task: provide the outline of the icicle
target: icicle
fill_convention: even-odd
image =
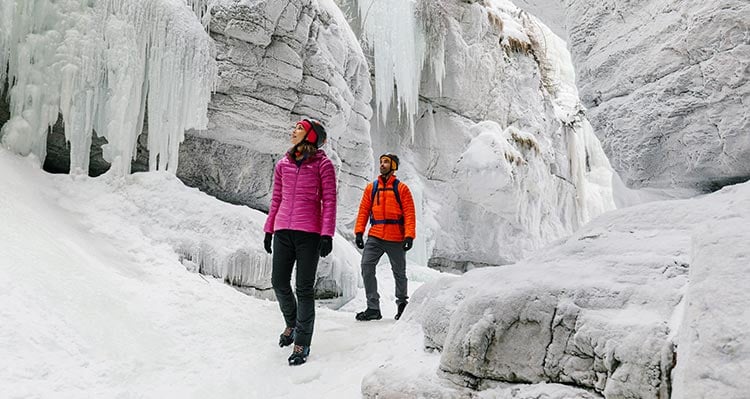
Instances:
[[[491,17],[502,30],[504,46],[521,51],[527,51],[532,47],[540,70],[544,87],[551,97],[556,117],[562,122],[567,144],[567,155],[570,162],[570,178],[575,188],[576,216],[574,229],[586,223],[599,214],[615,208],[612,190],[612,179],[613,171],[586,117],[578,96],[572,60],[566,43],[535,17],[523,12],[508,0],[487,0],[486,5]]]
[[[191,8],[205,29],[208,30],[210,25],[210,11],[217,0],[186,0],[186,4]]]
[[[441,0],[418,0],[416,4],[416,17],[420,22],[421,27],[424,33],[426,46],[425,55],[433,75],[434,81],[437,84],[439,92],[442,93],[442,86],[445,75],[445,36],[449,28],[448,23],[448,13]]]
[[[88,172],[90,138],[94,131],[109,141],[103,150],[104,158],[115,166],[119,174],[129,173],[131,161],[135,156],[137,138],[142,129],[146,105],[148,101],[150,167],[154,170],[176,171],[179,145],[187,128],[204,129],[207,125],[207,106],[217,75],[212,42],[185,1],[203,18],[210,7],[211,0],[104,0],[95,2],[38,0],[17,1],[4,0],[0,4],[0,63],[7,58],[8,70],[0,66],[0,78],[7,75],[10,84],[11,122],[2,128],[2,145],[21,153],[28,149],[44,161],[47,133],[61,114],[65,123],[65,135],[71,146],[71,171]],[[21,139],[22,134],[34,137]]]
[[[399,117],[404,113],[408,119],[413,141],[415,117],[418,107],[421,72],[425,54],[425,42],[424,35],[415,17],[415,0],[359,0],[359,9],[363,24],[363,31],[366,42],[371,46],[374,54],[376,90],[376,104],[383,121],[386,120],[388,109],[395,99]]]
[[[11,28],[13,21],[13,17],[15,14],[15,1],[0,1],[0,96],[4,96],[5,82],[7,75],[7,70],[10,53]]]

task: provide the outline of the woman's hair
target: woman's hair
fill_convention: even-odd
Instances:
[[[302,155],[302,159],[307,158],[316,153],[318,149],[315,144],[309,142],[304,140],[299,143],[291,148],[289,151],[292,156],[296,157],[298,153]]]
[[[307,132],[302,141],[294,146],[289,150],[289,154],[295,159],[305,159],[311,156],[317,152],[319,147],[325,143],[327,136],[326,130],[318,120],[312,119],[303,119],[297,123],[297,126],[301,126]]]

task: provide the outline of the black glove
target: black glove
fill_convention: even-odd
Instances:
[[[355,242],[356,246],[360,249],[364,249],[364,246],[363,233],[357,233],[356,235]]]
[[[413,238],[411,237],[406,237],[403,242],[403,249],[405,252],[410,250],[412,248],[413,244]]]
[[[321,236],[318,249],[319,249],[319,253],[321,257],[325,257],[331,253],[332,249],[332,237],[328,236]]]
[[[264,243],[264,247],[267,253],[271,254],[272,252],[272,233],[267,233],[265,234]]]

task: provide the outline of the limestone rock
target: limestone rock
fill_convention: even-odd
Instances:
[[[359,195],[372,168],[369,159],[360,160],[369,153],[369,122],[372,112],[369,104],[371,93],[367,63],[357,42],[338,9],[321,7],[317,1],[301,0],[286,2],[260,0],[248,1],[222,0],[211,9],[210,33],[217,45],[220,81],[209,107],[209,130],[189,132],[181,149],[178,175],[183,181],[223,200],[264,210],[269,206],[274,164],[290,146],[289,138],[295,122],[306,117],[320,119],[328,130],[328,144],[323,148],[336,165],[339,179],[339,222],[352,224]]]

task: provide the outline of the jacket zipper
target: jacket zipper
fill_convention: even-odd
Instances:
[[[301,164],[297,166],[295,163],[296,169],[294,181],[292,192],[291,209],[295,209],[294,204],[295,206],[296,194],[296,187],[298,180],[299,176],[299,172],[301,168]],[[287,229],[291,229],[292,218],[287,219]]]
[[[381,207],[382,216],[381,220],[386,220],[386,212],[385,197],[383,197],[383,203]],[[387,183],[388,179],[385,179],[382,183],[383,190],[387,188]],[[379,189],[378,193],[378,197],[380,197],[380,193],[383,191]],[[384,225],[383,229],[385,230],[385,229],[387,225]],[[378,198],[378,202],[380,205],[380,201]]]

